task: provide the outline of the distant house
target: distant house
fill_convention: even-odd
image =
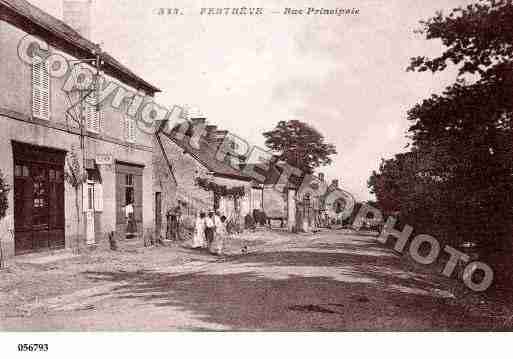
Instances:
[[[276,187],[281,172],[275,167],[269,171],[264,187],[263,194],[263,208],[269,218],[287,221],[288,230],[307,231],[319,226],[323,226],[333,222],[339,221],[350,195],[340,189],[338,180],[334,179],[329,185],[325,182],[325,177],[323,173],[315,174],[310,177],[311,183],[303,183],[305,177],[291,177],[287,187]],[[336,191],[344,196],[329,196]]]
[[[219,129],[214,125],[208,124],[205,116],[188,117],[191,126],[182,139],[177,134],[179,126],[165,132],[166,123],[163,123],[155,139],[154,147],[155,191],[162,196],[162,206],[157,207],[157,215],[163,219],[167,211],[180,205],[187,216],[194,216],[200,211],[216,209],[228,217],[238,216],[240,221],[249,213],[253,214],[255,209],[263,211],[269,220],[277,220],[290,230],[308,231],[312,228],[321,225],[321,218],[335,221],[345,203],[341,199],[327,203],[328,194],[340,188],[336,179],[328,187],[322,173],[311,177],[312,183],[306,188],[302,182],[304,177],[291,176],[287,184],[278,184],[281,174],[280,163],[271,165],[267,171],[256,170],[261,176],[250,176],[243,170],[248,164],[243,157],[238,166],[234,166],[227,157],[222,160],[216,158],[219,147],[227,137],[228,131]],[[216,195],[214,190],[217,186],[224,186],[225,190],[243,189],[243,195],[237,198]],[[196,146],[191,145],[191,138],[195,138],[193,130],[197,124],[206,129]]]
[[[161,129],[157,134],[154,141],[154,162],[155,166],[154,185],[157,192],[162,194],[162,205],[157,214],[161,216],[163,222],[166,212],[170,209],[180,205],[187,216],[194,216],[200,211],[205,211],[216,209],[229,218],[238,217],[238,221],[242,221],[245,215],[262,206],[260,186],[254,179],[246,175],[226,162],[217,160],[216,155],[218,148],[229,131],[218,130],[216,125],[207,125],[207,131],[200,139],[198,148],[190,144],[190,139],[194,134],[190,132],[180,140],[176,134],[178,127],[168,132],[164,131],[165,124],[162,124]],[[209,190],[209,186],[213,188],[224,187],[227,191],[242,190],[243,195],[235,198],[231,196],[220,196],[213,190]],[[189,119],[192,124],[202,123],[206,125],[206,118],[197,117]],[[164,225],[160,232],[164,234]]]

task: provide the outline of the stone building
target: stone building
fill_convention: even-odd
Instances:
[[[189,118],[190,129],[182,139],[177,136],[178,126],[168,132],[162,130],[167,127],[164,122],[155,138],[154,164],[155,164],[154,186],[156,194],[161,198],[157,213],[159,218],[161,236],[164,236],[164,225],[166,211],[180,205],[188,223],[200,211],[206,211],[217,209],[229,218],[242,222],[245,215],[251,212],[256,208],[261,209],[262,205],[260,186],[253,178],[247,176],[226,161],[216,159],[216,152],[228,133],[226,130],[220,130],[214,125],[208,125],[204,117]],[[206,183],[216,186],[224,186],[225,190],[243,189],[243,196],[236,198],[216,195],[213,190],[207,190]],[[205,126],[206,130],[196,145],[191,145],[191,137],[194,137],[193,130],[198,123]],[[198,182],[198,178],[203,185]]]
[[[131,97],[121,103],[119,110],[104,104],[94,106],[80,100],[80,91],[73,93],[63,91],[64,85],[76,63],[86,59],[101,59],[101,70],[105,78],[130,92],[142,94],[150,100],[158,89],[135,74],[107,53],[99,53],[97,46],[65,23],[23,0],[0,0],[0,89],[0,168],[11,188],[7,217],[0,222],[4,231],[0,239],[7,256],[74,246],[77,233],[89,244],[94,245],[103,239],[106,232],[116,230],[122,233],[125,229],[125,214],[123,208],[128,202],[135,201],[135,215],[139,231],[154,224],[154,205],[152,155],[153,137],[140,131],[132,118],[125,113]],[[28,35],[32,35],[49,48],[45,55],[59,55],[68,60],[69,70],[62,76],[49,76],[47,61],[26,64],[19,56],[19,44]],[[74,189],[64,181],[64,171],[68,169],[66,160],[73,152],[87,169],[87,181],[77,199],[79,207],[77,214]],[[77,219],[81,219],[81,226],[77,228]]]

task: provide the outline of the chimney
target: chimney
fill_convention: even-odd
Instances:
[[[63,0],[63,21],[66,23],[84,37],[92,41],[92,25],[91,27],[92,19],[92,0]]]
[[[325,178],[324,173],[319,173],[318,176],[319,180],[324,183],[325,182]]]

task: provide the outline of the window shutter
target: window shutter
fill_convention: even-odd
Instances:
[[[129,122],[128,124],[129,119],[125,117],[124,119],[123,117],[123,124],[122,122],[123,128],[124,138],[127,139],[128,139],[129,129],[128,131]]]
[[[103,211],[103,191],[102,184],[98,183],[95,183],[95,187],[94,185],[95,190],[94,194],[95,198],[95,210],[98,211]]]
[[[96,132],[96,133],[100,132],[100,126],[101,110],[97,107],[98,101],[98,91],[93,91],[84,102],[84,112],[86,122],[87,130],[89,131]]]
[[[48,120],[50,116],[50,84],[49,75],[44,63],[41,58],[36,56],[34,59],[35,63],[32,64],[32,112],[34,117]]]
[[[99,104],[99,95],[97,91],[96,93],[96,103],[95,107],[96,115],[96,125],[95,125],[98,132],[100,132],[102,127],[103,118],[102,113],[103,113],[101,108]]]
[[[135,123],[134,119],[130,118],[129,123],[130,121],[130,132],[129,137],[131,142],[135,142]]]
[[[135,122],[133,118],[127,117],[125,119],[125,129],[126,137],[127,141],[131,142],[135,142],[136,138],[135,133]]]
[[[141,175],[134,175],[134,192],[135,204],[134,211],[135,211],[134,215],[137,222],[142,222],[143,218],[143,183],[143,176]]]
[[[83,103],[84,119],[85,119],[86,127],[87,130],[91,131],[93,130],[92,121],[92,117],[93,117],[91,105],[87,102],[88,100],[89,99],[85,99]]]

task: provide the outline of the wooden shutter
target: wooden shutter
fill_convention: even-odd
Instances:
[[[96,133],[100,132],[101,112],[98,106],[98,91],[93,91],[84,102],[84,109],[85,109],[84,113],[86,122],[87,130]]]
[[[130,118],[129,121],[130,126],[129,127],[129,139],[131,142],[135,142],[136,138],[135,133],[135,120],[132,118]]]
[[[50,116],[50,86],[49,75],[44,63],[41,58],[36,56],[32,65],[32,110],[33,116],[42,119],[48,120]]]
[[[115,200],[116,204],[116,223],[121,224],[125,223],[125,214],[124,210],[125,202],[125,192],[124,179],[125,174],[116,169],[116,196]]]
[[[131,142],[135,142],[136,138],[135,133],[135,122],[133,118],[127,117],[125,119],[125,132],[127,141]]]
[[[134,190],[135,204],[134,213],[136,221],[142,223],[143,217],[142,219],[143,205],[143,179],[142,175],[134,175]]]

